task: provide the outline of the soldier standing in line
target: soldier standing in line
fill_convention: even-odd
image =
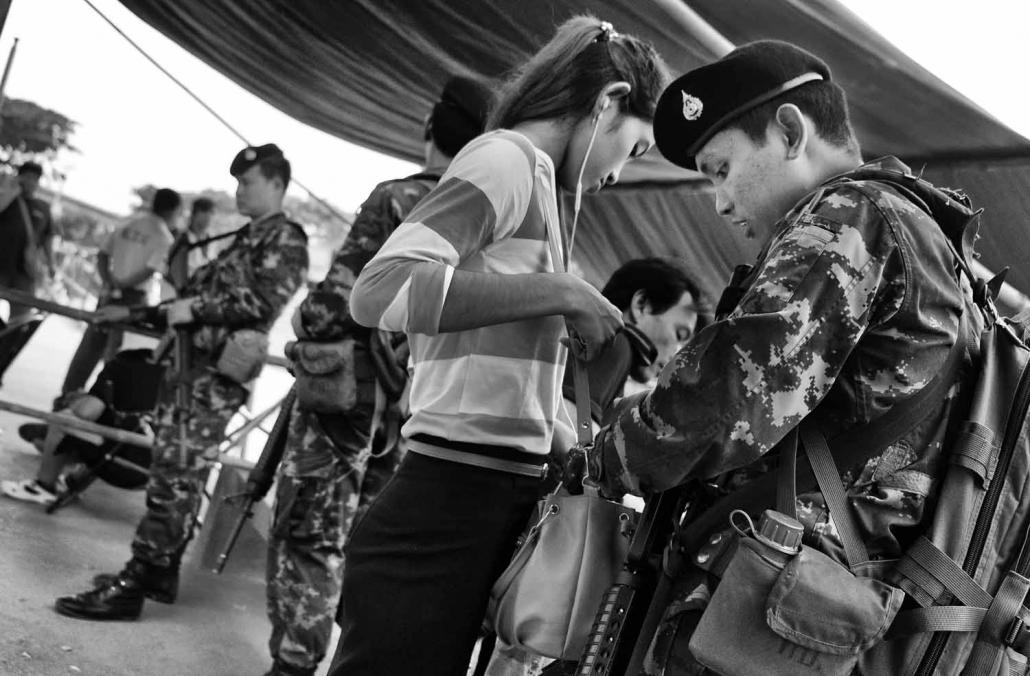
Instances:
[[[397,442],[402,421],[400,395],[407,377],[406,356],[406,336],[370,330],[355,323],[349,312],[350,291],[359,272],[411,210],[434,187],[452,159],[467,142],[482,132],[491,95],[484,84],[464,77],[451,77],[425,123],[425,164],[420,174],[379,184],[363,204],[342,248],[335,254],[328,276],[303,301],[292,321],[299,341],[290,351],[295,359],[322,346],[351,342],[353,368],[343,370],[353,374],[354,405],[341,412],[318,412],[296,405],[292,413],[285,454],[276,479],[276,509],[269,541],[267,572],[268,614],[273,627],[269,645],[274,664],[267,676],[312,674],[326,653],[339,600],[344,561],[343,547],[354,515],[372,500],[395,470],[403,452]]]
[[[655,140],[664,157],[678,165],[702,172],[713,184],[718,214],[764,240],[759,260],[723,294],[716,321],[693,337],[659,375],[655,390],[621,400],[612,424],[600,432],[588,461],[591,476],[607,494],[665,490],[694,479],[720,498],[775,469],[775,449],[803,419],[816,420],[829,439],[875,421],[935,380],[957,341],[966,343],[965,365],[979,348],[979,314],[943,231],[928,213],[890,183],[848,176],[858,169],[911,173],[897,158],[887,156],[864,164],[850,122],[845,95],[821,59],[787,42],[763,41],[744,45],[717,62],[692,71],[674,81],[663,93],[655,118]],[[943,471],[949,413],[961,404],[966,385],[960,368],[950,392],[926,417],[879,456],[853,467],[839,467],[846,495],[871,560],[897,559],[931,518],[936,480]],[[682,552],[688,559],[644,666],[645,674],[707,674],[687,645],[710,598],[715,574],[733,539],[728,529],[711,535],[697,550]],[[841,560],[843,543],[819,490],[805,490],[796,499],[797,518],[804,526],[807,543]]]
[[[200,505],[205,463],[213,458],[229,421],[246,399],[248,383],[257,375],[267,351],[267,331],[305,279],[308,265],[307,238],[302,228],[284,215],[281,204],[290,179],[290,164],[276,145],[270,144],[243,149],[230,165],[230,173],[238,182],[236,197],[238,212],[252,219],[218,257],[192,274],[178,300],[166,305],[135,310],[114,306],[104,310],[111,321],[141,320],[163,322],[172,327],[188,326],[191,339],[189,372],[182,375],[191,386],[189,411],[178,411],[174,401],[178,374],[167,375],[159,402],[153,464],[146,491],[147,512],[139,524],[132,545],[132,557],[119,574],[97,576],[93,590],[56,600],[55,610],[63,615],[85,619],[118,620],[136,619],[141,613],[145,597],[171,604],[177,595],[180,558],[192,534]],[[180,446],[177,415],[187,414],[186,448]]]

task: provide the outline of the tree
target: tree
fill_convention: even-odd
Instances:
[[[52,160],[60,150],[78,151],[69,141],[78,124],[61,113],[43,107],[33,102],[19,99],[6,99],[0,112],[0,146],[9,157],[29,155],[43,155]]]

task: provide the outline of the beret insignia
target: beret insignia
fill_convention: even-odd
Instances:
[[[688,121],[694,121],[700,118],[703,111],[703,103],[700,99],[689,94],[681,90],[683,106],[682,109],[683,117]]]

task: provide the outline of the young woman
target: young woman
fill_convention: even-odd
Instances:
[[[353,318],[367,326],[408,333],[412,356],[411,417],[403,429],[410,450],[397,473],[355,528],[348,546],[342,603],[343,631],[331,675],[465,674],[494,579],[505,567],[536,500],[549,449],[573,442],[571,422],[559,411],[566,350],[560,343],[567,326],[574,352],[587,360],[601,351],[622,324],[621,312],[588,284],[564,271],[581,195],[615,183],[626,162],[645,153],[653,143],[652,122],[656,101],[667,79],[665,65],[652,47],[588,16],[563,23],[554,38],[506,84],[487,125],[492,131],[471,142],[454,160],[436,188],[411,213],[357,278],[351,300]],[[558,217],[558,188],[574,193],[576,206],[569,227],[563,229]]]

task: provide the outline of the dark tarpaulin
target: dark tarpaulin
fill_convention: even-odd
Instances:
[[[344,139],[407,160],[420,162],[422,120],[448,73],[463,73],[498,78],[530,54],[553,33],[554,26],[575,13],[591,13],[613,23],[616,29],[650,39],[678,74],[718,56],[683,17],[676,0],[296,0],[209,1],[121,0],[131,11],[231,79],[296,119]],[[825,59],[849,95],[856,129],[868,157],[890,153],[914,163],[977,159],[987,165],[999,158],[1030,157],[1030,144],[916,64],[834,0],[765,0],[761,2],[691,1],[688,6],[734,44],[761,38],[786,39],[810,49]],[[736,262],[748,262],[755,252],[709,212],[710,200],[693,176],[666,163],[655,152],[623,172],[622,188],[585,201],[576,259],[590,280],[599,283],[620,263],[635,255],[682,255],[706,288],[718,288]],[[1023,236],[1007,229],[995,234],[998,256],[1012,250],[1008,239]],[[987,205],[1009,197],[987,186],[980,203]],[[1005,261],[988,252],[984,262],[993,267]],[[1025,274],[1017,286],[1030,290]]]

